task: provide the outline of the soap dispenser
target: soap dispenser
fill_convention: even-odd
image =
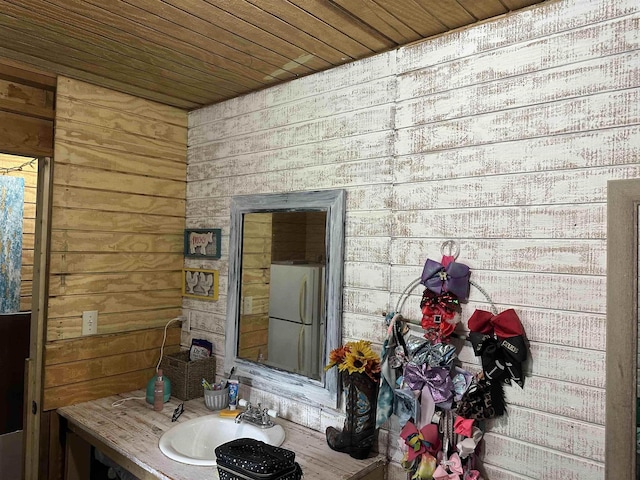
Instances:
[[[164,381],[162,369],[159,369],[157,375],[156,380],[154,384],[154,399],[153,406],[155,411],[162,411],[164,402]]]

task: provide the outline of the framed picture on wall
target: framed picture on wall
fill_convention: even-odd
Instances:
[[[184,233],[184,253],[185,257],[198,258],[207,258],[218,259],[221,255],[221,229],[186,229]]]
[[[182,295],[185,297],[214,301],[218,301],[219,275],[218,270],[188,269],[183,269],[182,282]]]

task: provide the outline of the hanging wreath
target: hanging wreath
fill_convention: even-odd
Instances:
[[[482,421],[503,415],[506,411],[503,385],[514,383],[523,388],[523,364],[527,358],[525,331],[514,309],[499,313],[488,294],[470,279],[471,271],[467,265],[456,261],[460,249],[454,241],[443,243],[441,261],[426,260],[421,276],[409,284],[401,294],[394,313],[387,315],[389,330],[382,349],[381,381],[378,399],[377,425],[381,426],[392,414],[396,416],[402,428],[400,434],[403,466],[412,480],[482,480],[475,466],[476,452],[483,436]],[[468,320],[469,340],[483,369],[475,375],[462,368],[451,340],[461,319],[461,302],[468,301],[470,286],[476,287],[489,301],[493,311],[476,310]],[[420,303],[422,337],[416,336],[399,312],[411,292],[421,284],[425,287]],[[448,246],[449,255],[443,254]]]

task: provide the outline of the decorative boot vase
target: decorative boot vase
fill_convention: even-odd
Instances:
[[[327,442],[331,449],[349,454],[352,458],[361,459],[367,458],[375,440],[376,414],[376,409],[378,389],[378,382],[373,381],[369,376],[363,373],[352,373],[342,372],[341,374],[346,403],[346,418],[342,432],[332,427],[328,427],[326,431]]]

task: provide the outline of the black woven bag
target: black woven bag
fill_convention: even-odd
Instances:
[[[295,460],[295,453],[289,450],[267,444],[261,441],[248,438],[240,438],[218,446],[215,450],[218,472],[221,480],[300,480],[303,476],[301,468]]]

